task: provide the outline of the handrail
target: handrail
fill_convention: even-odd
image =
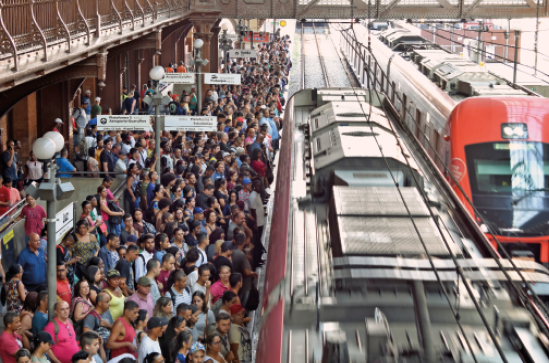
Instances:
[[[21,210],[26,204],[26,200],[22,199],[8,210],[7,212],[0,216],[0,227],[0,231],[4,231],[7,226],[12,222],[14,218],[18,217]],[[10,214],[15,212],[14,216],[10,216]]]
[[[0,216],[0,220],[1,220],[10,215],[14,210],[19,208],[21,205],[26,204],[26,203],[25,199],[22,199],[9,209],[7,212]]]

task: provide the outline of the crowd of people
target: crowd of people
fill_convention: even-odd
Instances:
[[[23,220],[28,245],[6,272],[0,298],[7,311],[3,318],[5,328],[0,337],[0,357],[4,363],[99,363],[103,362],[174,363],[247,363],[252,361],[252,342],[249,331],[250,312],[258,308],[259,301],[256,280],[265,250],[261,241],[267,213],[264,207],[270,196],[275,156],[279,146],[284,101],[283,92],[291,64],[288,53],[289,42],[284,38],[259,46],[257,59],[232,63],[230,71],[242,73],[242,85],[229,87],[212,85],[203,96],[203,108],[197,111],[196,94],[172,95],[173,101],[165,112],[217,116],[217,132],[161,132],[161,157],[156,159],[154,132],[100,132],[92,121],[101,111],[100,107],[89,108],[89,93],[85,92],[76,116],[84,118],[74,124],[86,125],[76,133],[83,135],[74,145],[75,155],[86,156],[86,170],[109,172],[81,204],[82,212],[74,226],[56,247],[57,282],[47,281],[47,238],[44,226],[46,213],[31,195],[24,196],[26,204],[17,220]],[[42,181],[42,166],[28,169],[23,177],[2,172],[3,185],[0,189],[0,214],[13,203],[4,201],[11,193],[12,183]],[[126,114],[149,109],[142,98],[135,100],[131,88],[121,99]],[[68,149],[63,149],[56,161],[60,177],[71,177],[78,170],[68,158]],[[57,291],[53,320],[48,318],[48,291],[52,287]],[[124,178],[123,198],[115,198],[111,189],[115,178]],[[9,143],[12,147],[2,159],[4,165],[17,165],[14,155],[17,143]],[[172,64],[167,71],[186,71],[184,66],[176,68]],[[60,119],[55,129],[64,127]],[[30,164],[39,162],[31,155]],[[161,173],[155,171],[159,162]],[[143,95],[151,88],[146,86]]]

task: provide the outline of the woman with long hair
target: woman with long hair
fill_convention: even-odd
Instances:
[[[147,325],[149,318],[147,311],[145,309],[141,309],[138,311],[138,315],[134,323],[135,333],[135,337],[136,347],[139,349],[141,342],[143,338],[146,334],[145,331],[144,331]]]
[[[239,199],[238,192],[235,190],[231,190],[231,191],[229,194],[229,199],[228,204],[229,202],[229,207],[231,208],[236,205]]]
[[[97,192],[99,196],[99,203],[102,219],[108,226],[108,231],[120,235],[121,229],[121,224],[116,224],[109,221],[110,217],[114,217],[118,216],[123,217],[125,213],[123,209],[119,212],[109,210],[107,196],[108,195],[106,186],[101,185],[97,188]]]
[[[205,362],[222,363],[227,363],[226,359],[221,355],[222,341],[221,336],[217,333],[213,333],[208,337],[207,342],[207,347],[206,356],[204,360]]]
[[[75,242],[72,248],[73,257],[80,257],[80,260],[76,264],[75,272],[78,278],[82,279],[85,272],[85,267],[91,258],[97,255],[99,248],[99,244],[95,235],[90,233],[88,223],[86,220],[81,220],[76,223],[74,236]]]
[[[196,205],[196,202],[194,197],[190,197],[186,198],[184,213],[184,220],[188,223],[189,223],[194,220],[194,216],[193,211]]]
[[[255,172],[259,174],[260,176],[265,177],[267,166],[262,160],[262,151],[259,149],[255,149],[252,154],[252,159],[251,166]]]
[[[78,342],[82,333],[84,319],[90,310],[93,309],[93,305],[90,299],[90,287],[88,281],[84,279],[79,281],[74,288],[74,294],[71,306],[71,316],[74,326]]]
[[[192,333],[188,330],[182,330],[170,343],[170,353],[169,355],[171,363],[185,363],[189,351],[193,343],[193,338]]]
[[[20,320],[23,330],[29,339],[32,339],[32,321],[35,312],[38,306],[38,293],[34,292],[29,292],[26,297],[23,306],[20,316]]]
[[[208,304],[206,302],[204,293],[200,291],[195,291],[192,297],[192,304],[197,307],[199,311],[197,320],[195,324],[196,331],[198,332],[199,339],[204,339],[207,328],[210,325],[215,325],[215,316],[212,311],[208,308]]]
[[[106,227],[100,227],[105,223],[101,221],[96,221],[92,216],[92,212],[93,208],[91,202],[86,200],[82,202],[81,207],[82,205],[82,213],[79,219],[83,219],[87,221],[89,226],[88,232],[96,234],[97,239],[99,242],[102,234],[102,228],[106,231]]]
[[[229,280],[231,273],[231,268],[228,266],[221,266],[219,269],[219,280],[212,284],[210,290],[212,305],[223,295],[223,293],[231,288]]]
[[[22,281],[23,269],[18,263],[11,265],[6,274],[6,281],[2,288],[0,299],[3,305],[7,304],[6,308],[8,312],[16,311],[20,313],[23,309],[23,305],[27,294],[25,287]]]
[[[219,227],[217,225],[218,217],[218,216],[214,209],[209,209],[204,212],[204,219],[206,222],[205,228],[208,235],[208,236]]]
[[[162,297],[157,300],[154,310],[153,315],[154,317],[158,317],[170,319],[172,317],[172,313],[173,307],[171,298],[167,297]]]
[[[133,163],[127,168],[126,177],[126,188],[124,191],[124,208],[128,213],[132,214],[135,209],[139,208],[140,198],[140,194],[137,188],[139,181],[139,171],[137,163]]]
[[[186,330],[186,323],[184,318],[180,316],[176,316],[171,318],[165,331],[161,337],[159,338],[159,342],[162,354],[165,358],[166,362],[171,363],[170,356],[170,344],[176,337],[182,331]]]
[[[90,291],[90,299],[95,305],[97,296],[102,290],[100,285],[104,277],[99,267],[91,265],[87,267],[86,272],[84,275],[85,279],[88,283]]]

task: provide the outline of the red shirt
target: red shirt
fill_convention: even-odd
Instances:
[[[11,194],[10,190],[3,185],[0,189],[0,202],[8,202],[8,204],[11,200]],[[10,207],[9,205],[7,206],[0,206],[0,215],[2,215],[8,211]]]
[[[163,286],[161,293],[163,295],[165,295],[167,291],[167,281],[171,271],[167,271],[161,270],[159,276],[157,277],[156,278],[157,283],[161,283]]]
[[[70,307],[72,298],[72,294],[70,286],[68,279],[62,280],[61,281],[58,277],[57,280],[57,294],[62,300],[66,301],[69,305]]]
[[[54,318],[56,320],[59,327],[59,331],[56,340],[54,324],[50,321],[43,330],[48,332],[56,343],[51,348],[54,354],[61,363],[71,363],[72,356],[80,350],[76,338],[76,334],[73,325],[67,320],[65,324],[58,319]]]
[[[47,215],[43,207],[37,204],[34,208],[30,208],[28,205],[23,208],[20,215],[25,217],[25,232],[27,236],[33,233],[37,233],[39,236],[44,226],[43,219],[47,217]]]
[[[4,330],[0,336],[0,346],[2,347],[0,350],[0,357],[3,363],[16,363],[15,359],[13,356],[19,349],[23,348],[21,336],[18,333],[10,334],[5,331]]]

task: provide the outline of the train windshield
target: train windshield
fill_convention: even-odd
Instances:
[[[501,233],[508,232],[515,235],[523,233],[529,235],[548,234],[549,226],[546,222],[549,218],[549,144],[535,142],[511,141],[505,142],[485,143],[465,146],[467,166],[472,192],[473,202],[478,210],[499,229]]]

